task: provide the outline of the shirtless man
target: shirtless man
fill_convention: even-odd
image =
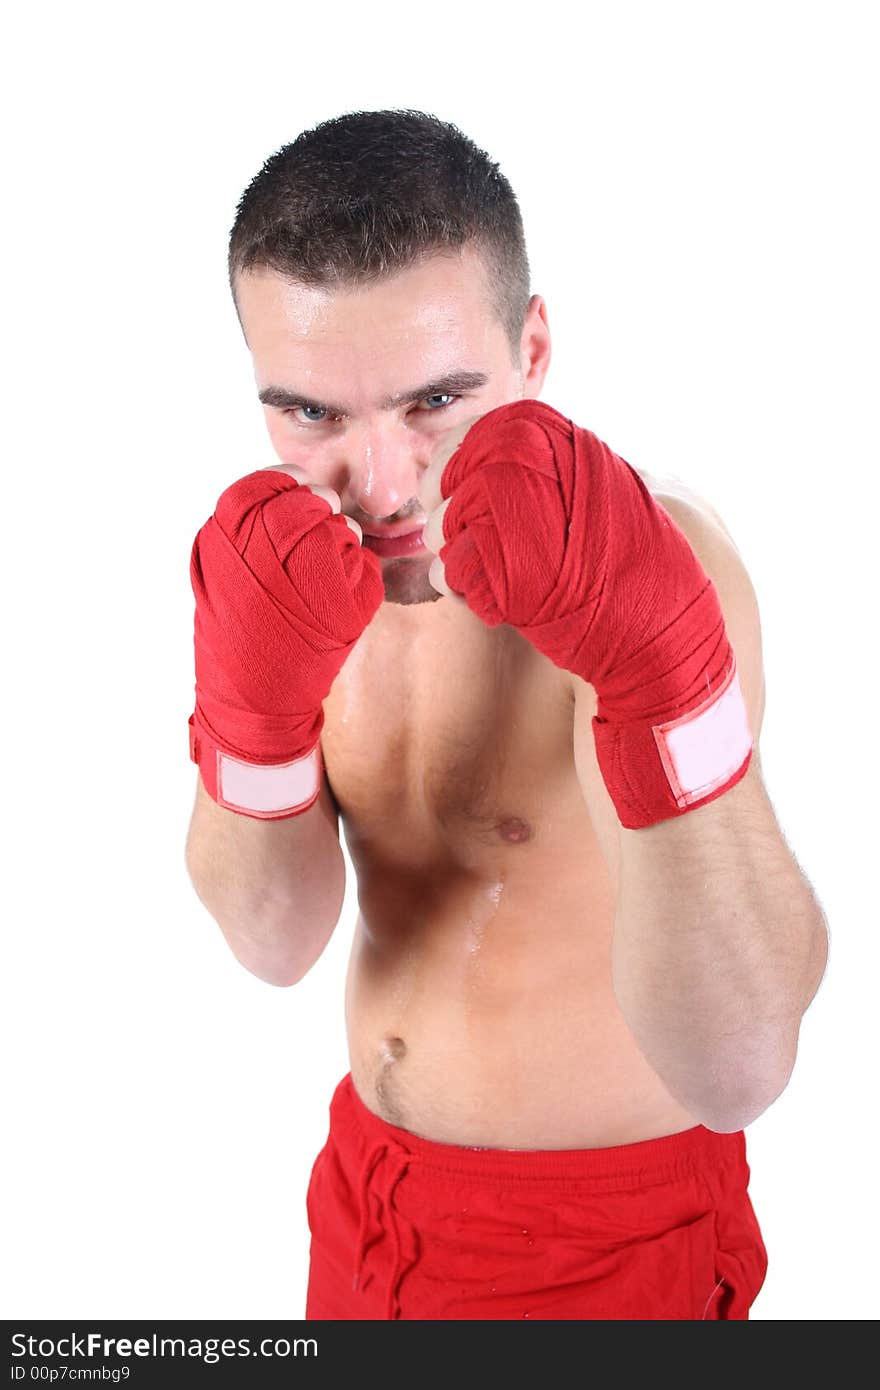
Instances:
[[[327,1143],[314,1164],[307,1200],[312,1239],[307,1318],[745,1318],[766,1273],[766,1252],[749,1198],[743,1129],[782,1093],[794,1065],[800,1021],[824,973],[828,937],[822,910],[784,842],[760,778],[757,746],[764,700],[757,601],[735,545],[712,506],[692,492],[629,467],[583,428],[539,402],[552,352],[546,307],[530,289],[518,204],[498,168],[454,127],[417,112],[363,112],[326,122],[271,157],[241,199],[230,241],[230,280],[278,464],[230,487],[193,546],[197,687],[190,748],[201,770],[186,851],[191,881],[242,965],[271,984],[295,985],[319,958],[340,917],[345,877],[339,821],[357,874],[359,906],[345,992],[350,1071],[333,1094]],[[578,440],[577,468],[600,468],[640,506],[635,476],[676,526],[679,561],[712,579],[738,683],[706,700],[717,713],[741,690],[738,743],[728,767],[705,724],[694,724],[718,764],[713,796],[655,806],[633,829],[620,780],[598,759],[593,722],[599,697],[581,657],[550,659],[523,622],[486,620],[478,576],[456,586],[477,531],[452,510],[476,471],[476,421],[504,406],[526,441],[501,481],[522,490],[535,416],[560,458]],[[497,450],[499,412],[481,425],[482,458]],[[637,543],[621,523],[620,555]],[[506,556],[513,586],[524,561]],[[589,507],[567,526],[590,527]]]

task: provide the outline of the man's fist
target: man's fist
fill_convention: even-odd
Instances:
[[[279,464],[259,471],[276,471],[285,473],[302,486],[307,486],[314,495],[324,498],[330,506],[333,514],[341,514],[341,500],[338,494],[332,488],[312,482],[305,470],[295,465]],[[361,543],[363,538],[362,529],[356,520],[345,515],[345,521]]]
[[[597,437],[543,402],[525,398],[488,411],[445,449],[425,475],[426,505],[433,505],[426,542],[442,559],[444,592],[456,592],[488,627],[508,623],[555,664],[594,686],[598,698],[593,725],[598,764],[623,826],[635,829],[681,814],[724,793],[745,775],[751,755],[752,737],[717,591],[685,536],[632,467]]]
[[[307,805],[284,804],[287,791],[301,783],[295,765],[316,751],[324,719],[322,705],[342,664],[383,601],[384,589],[379,560],[360,545],[360,529],[337,512],[338,495],[321,496],[286,469],[260,469],[238,480],[220,496],[214,513],[199,531],[192,548],[190,575],[196,602],[195,631],[196,708],[190,720],[190,757],[199,764],[208,793],[229,808],[260,816],[294,814]],[[287,782],[275,776],[271,798],[258,793],[262,782],[249,771],[250,767],[291,769]],[[224,770],[239,790],[237,800],[222,793]]]

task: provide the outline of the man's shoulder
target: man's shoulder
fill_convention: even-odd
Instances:
[[[733,538],[717,510],[706,498],[675,475],[654,475],[641,468],[633,468],[645,484],[654,499],[664,507],[690,538],[688,527],[707,523],[719,529],[731,544],[736,548]]]

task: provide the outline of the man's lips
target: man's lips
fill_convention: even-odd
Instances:
[[[422,539],[425,523],[420,524],[414,528],[407,522],[376,535],[363,529],[363,545],[381,557],[391,557],[414,553],[425,549]]]
[[[396,538],[403,535],[412,533],[416,530],[423,528],[426,523],[422,521],[405,520],[385,526],[369,525],[356,519],[364,534],[380,538]]]

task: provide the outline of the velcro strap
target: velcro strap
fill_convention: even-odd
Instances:
[[[321,775],[320,744],[303,758],[277,765],[256,765],[243,762],[217,749],[217,802],[228,809],[264,818],[271,818],[306,809],[318,796]]]
[[[734,659],[726,682],[720,693],[715,691],[704,703],[678,718],[654,727],[653,732],[665,773],[678,805],[683,807],[701,799],[730,778],[742,765],[752,747],[752,739],[747,712]]]
[[[218,804],[229,810],[259,818],[282,818],[308,809],[318,797],[324,770],[320,742],[304,756],[279,764],[259,764],[247,762],[222,750],[208,738],[201,725],[197,730],[194,715],[189,720],[190,758],[199,766],[205,790]]]

